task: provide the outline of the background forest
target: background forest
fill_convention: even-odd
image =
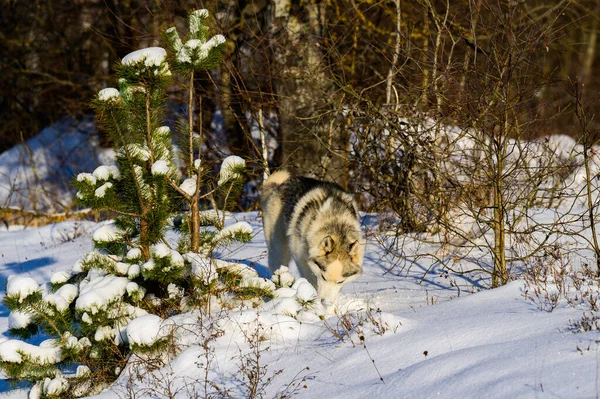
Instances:
[[[440,1],[424,0],[358,1],[354,0],[190,1],[157,1],[117,0],[67,1],[55,0],[34,2],[6,1],[0,14],[0,67],[4,73],[0,86],[0,152],[32,136],[64,115],[79,117],[90,114],[90,98],[101,89],[114,83],[114,64],[133,49],[159,44],[165,25],[183,27],[188,9],[207,8],[215,17],[210,23],[228,39],[226,61],[221,67],[197,78],[197,90],[204,95],[201,112],[207,132],[215,112],[221,112],[227,146],[231,152],[252,159],[260,157],[253,145],[248,120],[262,110],[269,133],[278,140],[273,165],[285,165],[348,185],[348,171],[362,169],[361,159],[352,154],[360,128],[387,125],[392,135],[400,129],[398,118],[425,114],[442,123],[463,127],[478,125],[491,134],[497,125],[502,134],[535,137],[559,133],[578,137],[572,93],[578,86],[583,104],[593,105],[599,89],[597,40],[600,9],[598,1],[502,1],[480,0]],[[509,123],[522,125],[522,132],[507,131],[500,122],[503,107],[510,107]],[[375,176],[385,166],[375,163],[364,171]],[[510,98],[501,98],[497,92],[510,82]],[[370,146],[366,137],[359,137],[362,145]]]

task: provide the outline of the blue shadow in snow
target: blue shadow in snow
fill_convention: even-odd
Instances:
[[[8,308],[0,302],[0,318],[4,318],[8,317],[10,312]]]
[[[26,260],[22,262],[12,262],[4,264],[6,267],[15,271],[22,272],[27,272],[32,270],[38,268],[51,265],[56,263],[56,259],[52,257],[42,257],[37,259]]]
[[[6,379],[0,379],[0,393],[2,393],[18,389],[30,388],[32,385],[30,382],[26,381],[10,381]],[[25,397],[25,395],[22,396]]]
[[[415,260],[404,257],[399,258],[391,267],[385,267],[391,263],[381,253],[365,254],[365,260],[379,265],[380,270],[384,271],[383,275],[413,280],[417,284],[445,290],[456,290],[453,287],[445,283],[436,282],[433,277],[441,275],[442,272],[446,270],[442,261],[437,261],[427,266]],[[485,279],[474,277],[464,274],[449,272],[452,277],[457,280],[462,280],[479,289],[485,289],[485,285],[481,284]],[[480,264],[482,261],[469,258],[464,259],[473,262],[478,261]],[[451,260],[451,255],[442,260],[447,262]],[[482,265],[482,268],[490,267],[488,265]]]
[[[253,261],[237,259],[222,259],[227,262],[228,262],[244,264],[256,270],[260,277],[263,277],[269,279],[271,278],[271,273],[268,267],[260,263],[255,262]]]

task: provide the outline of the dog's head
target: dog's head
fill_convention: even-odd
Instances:
[[[321,302],[330,313],[337,303],[342,285],[358,278],[362,273],[362,268],[365,246],[365,242],[360,231],[360,226],[345,224],[332,229],[330,225],[320,230],[312,238],[310,257],[308,262],[309,266],[316,277],[318,294]]]

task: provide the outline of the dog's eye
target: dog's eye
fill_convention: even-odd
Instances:
[[[357,241],[354,242],[349,244],[349,251],[353,251],[352,250],[355,246],[357,243]]]
[[[321,276],[324,281],[326,281],[326,277],[321,273]]]
[[[341,284],[345,282],[345,278],[344,280],[342,280],[338,282],[337,283],[337,284]]]

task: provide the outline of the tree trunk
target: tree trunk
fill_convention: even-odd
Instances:
[[[582,76],[582,90],[585,92],[586,85],[590,83],[591,80],[593,63],[595,58],[598,29],[598,18],[600,18],[600,2],[597,2],[594,13],[589,16],[591,26],[590,27],[589,34],[587,38],[587,45],[581,74]]]
[[[505,238],[506,232],[504,220],[504,212],[503,185],[504,153],[503,149],[506,133],[506,129],[497,129],[498,133],[493,135],[494,154],[496,158],[496,168],[493,182],[494,186],[494,212],[493,217],[494,247],[493,252],[494,264],[492,276],[492,289],[508,283],[508,273],[506,264],[505,249]]]
[[[221,105],[225,128],[225,133],[228,147],[233,154],[245,155],[249,153],[248,139],[240,123],[245,123],[245,118],[241,101],[241,96],[234,81],[233,76],[236,69],[237,45],[236,39],[228,43],[234,47],[227,49],[227,55],[220,69],[220,83]]]
[[[139,237],[140,247],[144,261],[150,260],[151,255],[150,248],[148,244],[149,226],[148,220],[147,211],[143,211],[140,217],[140,233]]]
[[[590,151],[593,143],[593,139],[589,133],[587,120],[585,110],[582,103],[583,91],[578,84],[575,87],[575,98],[576,104],[575,113],[580,125],[582,137],[583,145],[584,166],[586,175],[586,186],[587,210],[592,236],[592,243],[596,261],[596,275],[600,277],[600,247],[598,241],[595,223],[595,217],[594,213],[595,205],[593,201],[592,190],[592,178],[590,168]]]
[[[330,131],[329,127],[330,119],[320,119],[318,115],[335,107],[336,101],[330,98],[332,90],[327,78],[320,42],[322,34],[324,3],[317,4],[312,1],[302,6],[293,4],[288,0],[272,0],[271,18],[269,27],[273,46],[275,70],[279,72],[275,84],[280,122],[280,137],[284,165],[298,174],[322,177],[342,183],[345,166],[345,138],[341,126],[342,122],[334,122]],[[332,142],[332,148],[327,148],[327,142]],[[325,118],[336,118],[330,114]]]
[[[189,225],[191,240],[191,251],[198,254],[200,242],[199,235],[200,237],[200,226],[199,209],[199,205],[197,200],[190,202],[190,221],[189,219],[190,227]]]

